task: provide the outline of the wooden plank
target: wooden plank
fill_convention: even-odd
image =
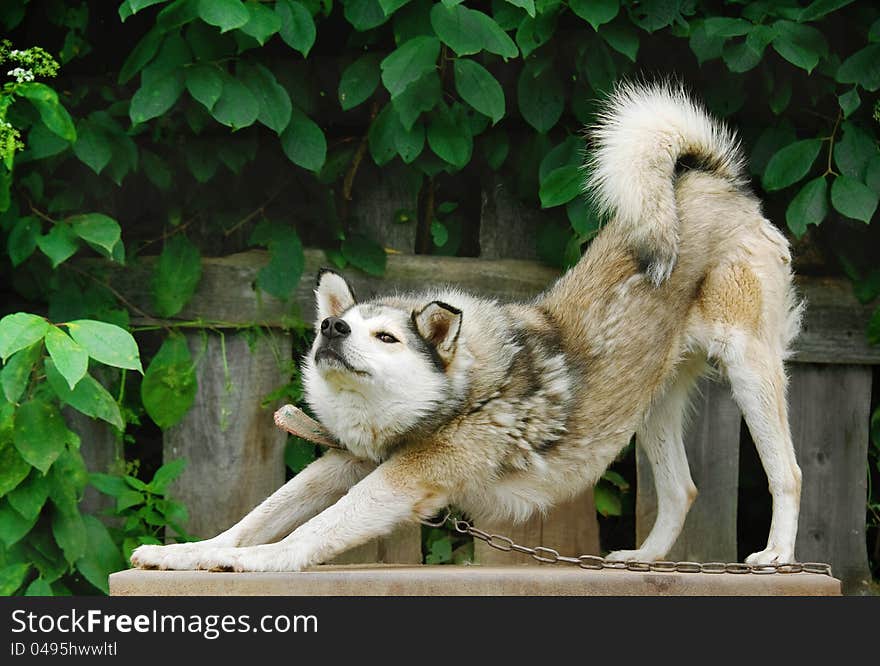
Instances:
[[[352,192],[353,196],[351,204],[353,230],[360,232],[387,248],[400,252],[412,254],[415,250],[417,225],[416,216],[418,192],[418,185],[399,171],[401,170],[393,165],[381,169],[366,163],[370,160],[364,160],[357,174]],[[395,214],[400,210],[408,210],[412,216],[408,223],[401,223],[395,219]]]
[[[805,364],[792,367],[789,395],[792,435],[803,477],[796,555],[799,560],[829,562],[836,577],[842,580],[844,593],[866,592],[870,584],[865,533],[865,512],[867,492],[866,466],[871,398],[871,368],[855,366],[825,366]]]
[[[103,421],[91,418],[69,407],[62,409],[62,415],[68,427],[80,437],[80,452],[86,465],[87,470],[91,473],[121,474],[124,470],[124,460],[121,453],[121,441],[112,427]],[[82,513],[99,517],[104,520],[104,511],[113,508],[115,501],[113,497],[100,493],[90,484],[85,488],[79,508]]]
[[[226,334],[224,356],[221,335],[208,332],[206,340],[197,334],[187,334],[190,350],[197,363],[198,390],[193,406],[181,422],[164,432],[164,461],[184,457],[188,462],[186,469],[171,486],[171,494],[188,506],[190,521],[185,527],[192,535],[202,538],[211,537],[228,528],[279,487],[285,480],[284,450],[287,434],[274,426],[272,414],[281,404],[260,407],[260,399],[289,380],[284,364],[291,362],[292,346],[290,335],[279,333],[258,337],[252,349],[244,335]]]
[[[306,251],[306,267],[299,286],[288,302],[255,292],[253,284],[260,269],[268,263],[268,254],[261,250],[203,260],[203,276],[195,295],[175,320],[201,319],[232,324],[261,323],[271,326],[282,326],[290,315],[297,312],[308,321],[312,319],[314,278],[318,268],[329,264],[322,251],[310,249]],[[531,261],[511,259],[494,260],[420,255],[389,255],[385,277],[376,278],[354,270],[345,271],[360,299],[398,290],[422,289],[429,284],[453,283],[467,291],[495,297],[504,302],[530,299],[547,287],[559,275],[555,269]],[[794,345],[794,361],[839,364],[880,364],[880,348],[868,344],[865,333],[874,304],[862,305],[853,295],[850,283],[845,279],[800,277],[796,280],[798,289],[807,302],[803,332]],[[101,262],[113,285],[142,310],[151,313],[150,278],[156,257],[145,257],[125,268]]]
[[[480,255],[482,259],[537,259],[536,242],[537,229],[546,217],[546,212],[524,206],[504,186],[500,178],[493,174],[490,180],[481,192],[480,239]]]
[[[511,538],[518,544],[530,547],[540,545],[557,550],[561,554],[566,555],[599,554],[599,531],[592,489],[579,496],[555,507],[545,516],[537,514],[523,523],[515,524],[508,522],[489,523],[476,525],[482,530]],[[475,538],[475,562],[485,565],[534,565],[541,564],[529,556],[521,553],[500,551]]]
[[[318,566],[302,572],[267,573],[239,573],[196,571],[168,571],[133,569],[110,574],[109,583],[111,596],[517,596],[840,596],[840,581],[821,574],[760,575],[639,572],[605,570],[591,571],[568,565],[540,567],[439,565],[407,566],[355,566]],[[519,637],[511,633],[510,642]]]
[[[739,463],[739,447],[741,415],[731,396],[728,384],[704,378],[700,381],[692,402],[693,418],[686,430],[684,440],[692,477],[699,493],[688,514],[683,530],[666,559],[678,561],[736,561],[737,498]],[[656,517],[656,494],[652,472],[646,456],[637,448],[637,474],[636,543],[641,544],[648,535]]]
[[[404,564],[421,564],[423,560],[421,549],[421,531],[419,526],[406,526],[398,527],[391,535],[377,539],[352,549],[341,554],[327,564],[350,564],[373,563]]]

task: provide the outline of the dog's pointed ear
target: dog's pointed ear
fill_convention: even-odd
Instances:
[[[412,317],[415,326],[419,334],[436,349],[438,354],[444,362],[448,363],[454,357],[462,322],[462,311],[448,304],[438,301],[433,301],[420,310],[413,312]]]
[[[344,311],[356,304],[356,298],[350,285],[339,273],[327,268],[321,268],[317,274],[315,291],[316,299],[317,321],[321,322],[328,317],[341,315]]]

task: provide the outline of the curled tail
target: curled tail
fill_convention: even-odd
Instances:
[[[678,248],[678,218],[674,191],[676,164],[688,157],[700,167],[729,180],[734,187],[744,187],[746,181],[745,162],[734,134],[721,123],[715,120],[680,87],[667,84],[641,84],[625,83],[618,86],[599,115],[597,124],[588,130],[593,148],[586,164],[588,175],[585,185],[600,213],[611,219],[610,224],[626,236],[650,280],[657,286],[668,278],[677,260]]]

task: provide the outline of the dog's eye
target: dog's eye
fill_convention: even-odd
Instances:
[[[396,343],[400,341],[397,338],[390,334],[386,332],[380,332],[375,334],[375,337],[384,343]]]

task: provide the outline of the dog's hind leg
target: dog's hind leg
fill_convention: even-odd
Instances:
[[[330,451],[303,470],[229,529],[213,538],[198,542],[164,545],[144,545],[132,552],[131,563],[136,567],[167,569],[196,569],[198,563],[207,553],[220,548],[258,545],[274,542],[288,535],[296,528],[334,503],[353,486],[369,474],[377,466],[372,462],[357,458],[346,452]]]
[[[637,550],[623,550],[610,553],[608,559],[616,561],[636,560],[651,561],[662,559],[673,546],[684,524],[687,513],[697,494],[697,490],[691,478],[683,440],[683,423],[689,392],[705,366],[705,360],[701,358],[685,364],[668,390],[656,403],[637,434],[637,442],[647,456],[653,473],[657,496],[657,517],[649,535]]]
[[[735,343],[729,344],[723,358],[725,369],[730,380],[734,398],[741,410],[748,426],[767,475],[772,502],[772,517],[767,548],[747,557],[746,562],[750,564],[764,564],[793,562],[798,519],[801,485],[801,471],[797,463],[789,428],[786,397],[786,380],[781,353],[763,341],[752,337],[745,337]]]

